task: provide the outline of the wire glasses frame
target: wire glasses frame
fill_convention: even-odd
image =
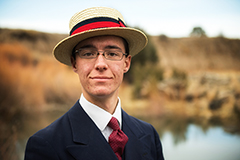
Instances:
[[[79,49],[74,52],[79,55],[80,58],[85,59],[93,59],[97,58],[100,53],[102,53],[102,54],[105,58],[105,59],[113,61],[118,61],[122,60],[122,59],[124,55],[129,55],[126,53],[124,54],[123,52],[118,49],[108,49],[104,51],[100,51],[93,49]]]

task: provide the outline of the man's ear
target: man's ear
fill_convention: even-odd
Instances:
[[[76,61],[73,56],[72,58],[71,56],[71,62],[73,71],[76,72],[77,72]]]
[[[125,58],[124,69],[124,73],[128,72],[129,68],[130,70],[131,60],[132,56],[131,55],[127,55],[129,56]]]

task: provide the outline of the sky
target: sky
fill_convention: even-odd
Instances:
[[[69,20],[75,13],[87,8],[99,6],[110,7],[114,8],[120,11],[123,16],[127,26],[140,28],[149,35],[164,35],[175,38],[182,37],[188,37],[194,27],[200,27],[205,31],[207,36],[214,37],[221,35],[228,38],[236,38],[240,39],[240,0],[117,0],[119,1],[113,0],[0,0],[0,28],[27,29],[53,33],[60,33],[69,34]]]

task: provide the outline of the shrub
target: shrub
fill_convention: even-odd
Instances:
[[[148,40],[149,40],[147,45],[142,51],[132,58],[132,61],[131,68],[128,73],[125,74],[125,82],[126,82],[134,86],[134,88],[133,93],[135,98],[141,98],[142,96],[141,91],[143,88],[144,83],[151,81],[157,81],[162,80],[163,76],[163,72],[161,68],[157,65],[159,61],[159,57],[158,56],[154,45],[148,35]],[[155,82],[154,84],[151,85],[155,85]]]

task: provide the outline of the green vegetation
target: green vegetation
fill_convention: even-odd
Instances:
[[[159,64],[159,57],[157,54],[156,49],[150,37],[148,35],[148,41],[149,39],[147,46],[138,54],[132,58],[132,61],[131,68],[127,74],[126,72],[125,78],[125,82],[126,82],[134,86],[133,88],[133,92],[134,98],[143,98],[142,91],[144,87],[144,84],[149,83],[151,84],[150,88],[156,88],[157,82],[162,80],[163,78],[163,71],[158,64]]]
[[[204,30],[200,27],[194,27],[191,33],[190,34],[191,37],[206,37],[206,34]]]

